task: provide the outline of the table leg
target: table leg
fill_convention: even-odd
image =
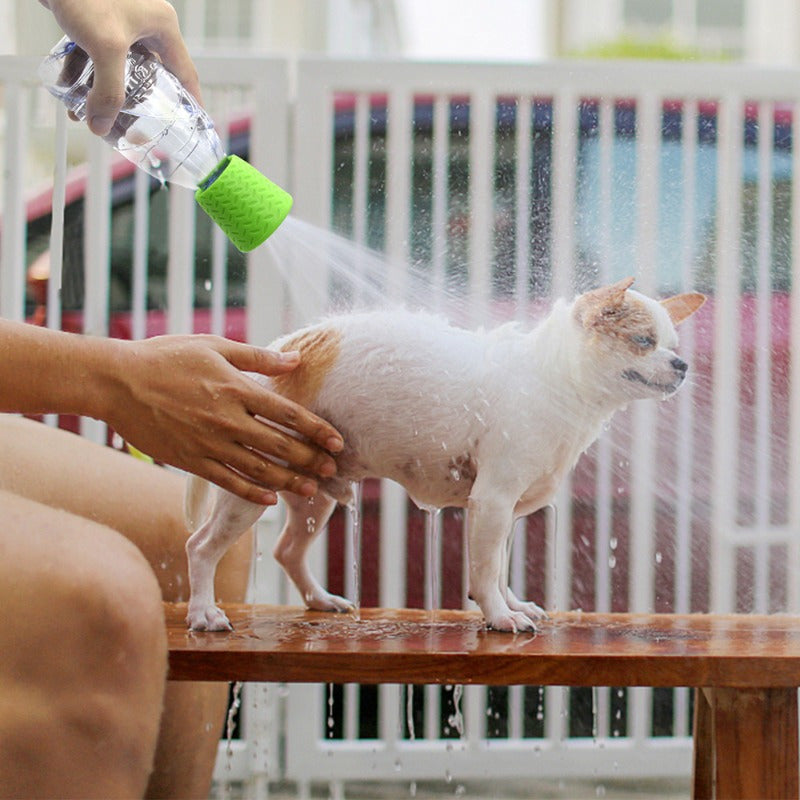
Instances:
[[[702,739],[695,747],[702,745],[705,751],[699,760],[695,755],[695,787],[707,792],[708,786],[707,766],[708,722],[705,715],[710,716],[715,797],[722,799],[755,800],[798,798],[798,709],[796,689],[749,689],[713,688],[697,693],[704,696],[708,709],[701,704],[694,718]]]
[[[705,690],[701,688],[695,689],[693,734],[693,777],[692,796],[693,800],[713,800],[714,792],[713,777],[714,773],[713,732],[713,717],[709,698]]]

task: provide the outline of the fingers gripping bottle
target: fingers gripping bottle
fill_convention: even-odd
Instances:
[[[288,214],[292,204],[291,196],[238,156],[225,154],[212,120],[176,78],[142,45],[136,42],[128,53],[125,76],[125,102],[105,140],[128,160],[160,180],[193,189],[198,203],[221,228],[240,251],[247,252],[262,244],[277,228]],[[39,73],[44,86],[80,121],[86,119],[86,101],[93,82],[94,66],[86,52],[65,36],[53,49],[40,66]]]

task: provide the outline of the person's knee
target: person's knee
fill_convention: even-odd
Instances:
[[[89,645],[85,659],[101,671],[109,670],[106,679],[118,682],[121,687],[129,684],[135,670],[140,673],[138,678],[164,681],[166,665],[166,638],[160,588],[151,567],[137,548],[120,535],[98,526],[91,551],[87,556],[84,572],[76,583],[62,588],[73,607],[72,612],[80,637]],[[110,661],[103,664],[103,656]]]
[[[152,765],[166,679],[166,640],[160,591],[149,564],[132,544],[112,530],[65,513],[7,501],[12,530],[2,537],[6,569],[0,569],[2,599],[8,622],[0,632],[0,649],[5,653],[0,666],[0,705],[6,725],[0,723],[0,751],[34,754],[38,769],[24,773],[39,783],[23,786],[27,790],[68,788],[80,794],[91,786],[93,793],[142,793]],[[2,777],[13,784],[21,775],[20,769],[12,769]]]

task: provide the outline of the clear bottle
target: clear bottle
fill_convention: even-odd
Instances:
[[[240,249],[246,251],[263,242],[283,220],[291,207],[291,197],[248,164],[235,156],[227,156],[212,120],[189,92],[142,44],[136,43],[130,49],[126,63],[124,104],[105,140],[128,160],[160,180],[196,190],[196,199]],[[40,65],[39,74],[44,85],[79,120],[86,121],[86,101],[93,82],[94,66],[87,52],[64,36]]]

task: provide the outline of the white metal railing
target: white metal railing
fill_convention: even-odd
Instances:
[[[664,404],[638,404],[623,414],[587,453],[551,511],[520,524],[511,579],[521,592],[557,609],[797,611],[800,509],[792,487],[800,476],[798,302],[791,265],[800,261],[800,150],[788,143],[797,115],[798,72],[713,65],[587,64],[520,66],[354,62],[302,59],[293,66],[279,59],[197,58],[207,105],[222,130],[243,112],[250,117],[250,158],[295,195],[295,216],[322,228],[341,227],[358,242],[383,246],[387,297],[419,300],[418,287],[434,306],[454,279],[469,325],[513,315],[523,323],[543,304],[592,284],[635,274],[639,289],[654,294],[696,286],[710,294],[710,306],[681,329],[681,350],[695,375],[678,397]],[[286,691],[251,686],[244,741],[234,744],[230,776],[284,777],[307,782],[379,777],[389,780],[562,775],[597,777],[689,774],[689,694],[647,690],[578,692],[514,688],[500,701],[478,686],[457,694],[464,735],[444,739],[441,719],[453,714],[453,690],[382,687],[376,695],[351,686],[335,691],[333,739],[329,735],[328,686],[291,686]],[[462,598],[459,522],[456,514],[440,518],[422,547],[419,516],[394,484],[364,498],[362,513],[377,531],[360,545],[379,566],[377,577],[363,570],[358,582],[383,605],[435,604],[435,595]],[[26,181],[35,149],[50,150],[53,104],[33,85],[30,61],[0,59],[4,98],[3,236],[0,245],[0,313],[19,318],[24,312]],[[342,278],[285,242],[257,250],[247,259],[247,338],[263,343],[325,302],[324,291],[308,307],[288,309],[298,283],[306,295]],[[89,163],[86,197],[84,326],[97,334],[109,330],[109,233],[119,234],[121,224],[109,220],[109,150],[71,126],[56,138],[58,151],[85,148]],[[173,331],[195,330],[195,218],[189,193],[170,188],[166,325]],[[146,231],[163,222],[149,211],[147,181],[137,178],[132,207],[132,330],[138,337],[148,331]],[[225,242],[217,231],[210,252],[211,330],[226,332],[225,282],[233,279]],[[255,591],[260,600],[296,600],[266,558],[257,561]],[[337,545],[318,544],[315,568],[323,575],[331,555],[348,564],[359,556],[337,516]],[[268,553],[279,520],[265,519],[260,550]],[[428,553],[426,578],[413,572],[417,559]],[[50,324],[62,322],[51,290]],[[401,265],[414,261],[421,266],[413,280]],[[344,257],[361,263],[364,254],[344,249]],[[64,241],[56,223],[52,242]],[[103,428],[85,432],[102,440]]]

